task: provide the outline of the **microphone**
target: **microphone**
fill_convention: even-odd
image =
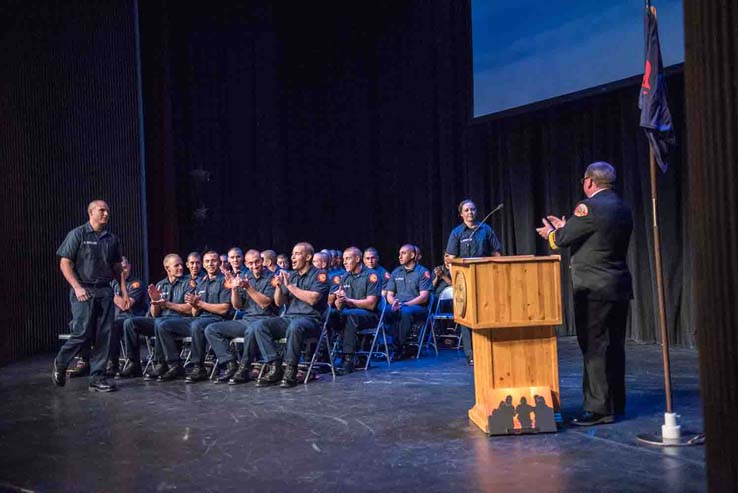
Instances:
[[[483,223],[487,221],[490,217],[503,208],[503,203],[499,203],[497,207],[488,214],[484,218],[473,230],[471,234],[470,233],[469,237],[470,239],[473,235],[479,228]]]

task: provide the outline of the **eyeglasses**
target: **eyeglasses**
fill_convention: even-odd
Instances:
[[[580,184],[582,184],[582,186],[587,179],[591,179],[591,177],[587,177],[589,176],[582,178],[580,180]]]

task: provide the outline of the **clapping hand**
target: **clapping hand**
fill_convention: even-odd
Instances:
[[[536,228],[537,233],[540,237],[544,239],[548,239],[549,234],[556,229],[551,224],[546,218],[542,218],[543,227]]]
[[[558,229],[563,228],[566,224],[566,220],[564,215],[560,218],[557,217],[552,215],[550,215],[546,217],[550,223],[553,227],[553,228]]]
[[[161,292],[152,284],[150,284],[147,290],[152,304],[160,304],[165,301],[162,297]]]

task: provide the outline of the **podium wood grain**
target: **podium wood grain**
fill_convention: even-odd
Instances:
[[[560,401],[556,334],[555,327],[562,323],[560,268],[560,255],[542,257],[526,256],[456,259],[452,261],[451,273],[454,289],[454,321],[472,328],[476,405],[468,412],[472,421],[484,431],[488,432],[488,418],[499,403],[492,400],[492,389],[526,387],[550,387],[555,410],[560,411]]]

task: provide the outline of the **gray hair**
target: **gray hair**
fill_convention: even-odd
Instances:
[[[614,167],[606,162],[603,161],[599,162],[594,162],[588,166],[585,172],[585,178],[587,177],[591,178],[596,185],[601,188],[611,188],[616,179],[616,172]]]

